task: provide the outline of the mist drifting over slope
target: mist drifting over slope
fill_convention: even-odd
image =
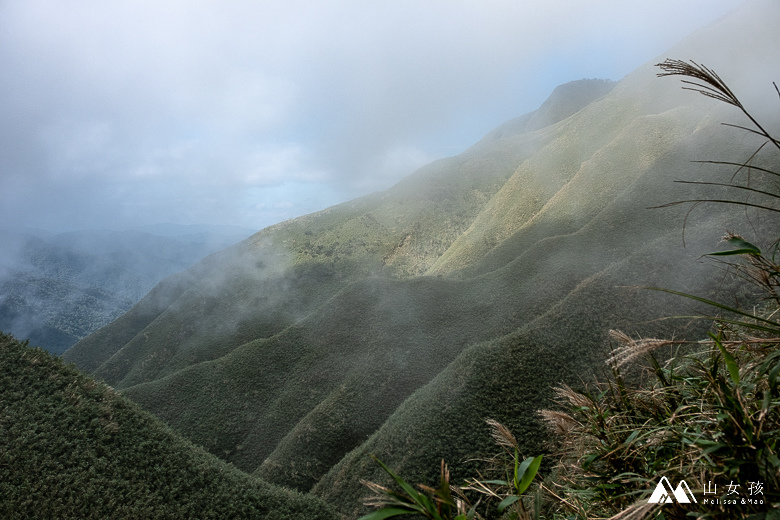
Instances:
[[[331,1],[189,3],[177,2],[106,3],[86,0],[64,6],[48,1],[4,2],[0,7],[0,121],[0,219],[5,225],[42,227],[56,231],[170,222],[182,224],[218,223],[260,228],[386,187],[431,160],[460,152],[506,118],[534,110],[558,84],[585,77],[618,79],[691,31],[718,18],[738,4],[737,0],[644,3],[560,1],[554,2],[481,2],[375,3]]]
[[[11,136],[7,185],[18,197],[38,191],[49,205],[33,218],[41,226],[55,218],[66,228],[101,217],[105,223],[225,221],[263,228],[244,240],[166,278],[118,318],[78,342],[62,356],[144,408],[185,438],[253,478],[318,497],[350,520],[362,515],[367,491],[360,481],[386,478],[369,455],[376,455],[411,482],[436,483],[442,459],[449,463],[455,483],[475,475],[495,448],[484,419],[496,419],[516,434],[523,455],[542,453],[549,437],[536,412],[550,405],[555,384],[578,385],[604,370],[612,327],[636,336],[699,340],[708,332],[697,303],[635,287],[666,287],[750,307],[759,300],[727,273],[713,272],[701,257],[718,248],[724,231],[773,235],[779,221],[730,207],[648,209],[674,200],[710,196],[709,186],[676,184],[674,180],[726,182],[741,175],[693,160],[746,160],[760,145],[753,134],[733,127],[746,122],[735,108],[680,88],[677,78],[658,78],[655,63],[668,57],[698,60],[718,71],[762,121],[777,127],[777,97],[770,80],[780,78],[778,34],[780,7],[774,0],[758,0],[718,18],[716,4],[652,4],[641,8],[620,3],[494,4],[381,5],[243,4],[149,7],[146,13],[94,5],[52,15],[3,6],[19,26],[0,37],[57,65],[25,69],[2,87],[35,117],[25,119],[16,105],[2,108],[25,126]],[[57,97],[25,97],[19,87],[35,75],[61,80]],[[649,48],[700,16],[711,23],[672,47]],[[775,156],[761,153],[753,158],[758,167],[780,168]],[[52,31],[35,37],[21,29],[42,21]],[[129,20],[148,36],[137,40],[116,19]],[[528,108],[507,106],[534,98],[537,87],[545,93]],[[85,19],[90,30],[77,39],[71,33]],[[1,59],[21,61],[4,43]],[[634,51],[648,56],[622,68]],[[75,272],[77,281],[102,271]],[[77,235],[66,235],[65,244],[79,243]]]
[[[206,256],[222,249],[248,236],[252,232],[238,228],[203,228],[170,226],[149,228],[163,236],[136,230],[114,231],[84,231],[55,234],[28,231],[17,232],[0,227],[0,330],[25,339],[59,355],[80,339],[119,317],[163,279],[188,268]]]
[[[561,88],[540,111],[500,126],[460,154],[430,162],[388,189],[265,228],[248,239],[165,281],[117,321],[77,343],[64,357],[101,378],[213,454],[265,480],[323,497],[348,518],[359,518],[367,492],[360,479],[381,480],[384,475],[368,455],[373,453],[413,482],[436,482],[442,458],[448,462],[457,482],[480,471],[478,460],[494,451],[485,417],[507,424],[520,441],[523,453],[540,453],[548,436],[536,412],[550,404],[554,384],[578,384],[604,369],[611,327],[642,336],[700,340],[709,324],[695,319],[670,320],[668,316],[696,316],[703,309],[672,295],[636,290],[636,286],[666,287],[720,300],[735,287],[735,279],[709,269],[701,256],[716,249],[725,230],[777,230],[777,222],[722,205],[687,213],[687,207],[648,210],[674,200],[708,195],[703,187],[675,184],[675,179],[723,182],[734,176],[733,168],[707,168],[694,160],[747,160],[760,144],[754,135],[721,123],[745,124],[744,117],[730,106],[683,89],[676,79],[658,78],[656,63],[670,56],[697,59],[714,68],[766,122],[777,124],[776,111],[760,111],[778,100],[769,78],[780,77],[776,52],[780,8],[772,1],[755,2],[688,37],[616,82],[578,81]],[[755,164],[778,169],[774,156],[759,154]],[[738,292],[739,304],[753,305],[755,294]],[[559,117],[541,118],[565,106]]]

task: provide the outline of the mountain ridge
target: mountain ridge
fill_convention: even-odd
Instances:
[[[442,173],[450,173],[452,168],[442,170],[442,166],[458,164],[468,172],[477,172],[490,171],[490,176],[486,178],[480,174],[479,179],[467,180],[468,185],[464,191],[481,193],[485,190],[491,191],[494,177],[502,175],[503,170],[508,175],[511,170],[507,168],[495,168],[495,154],[487,154],[489,164],[485,164],[485,159],[475,160],[467,150],[461,159],[456,158],[444,159],[422,168],[416,175],[423,180],[423,189],[416,183],[407,189],[407,182],[401,181],[393,189],[397,194],[373,194],[329,208],[315,214],[306,216],[269,227],[245,241],[251,248],[283,248],[291,241],[296,252],[292,262],[297,271],[306,271],[308,263],[330,252],[319,253],[315,246],[299,245],[301,238],[305,239],[309,236],[317,236],[321,241],[328,240],[335,242],[343,241],[337,227],[335,238],[330,239],[328,232],[332,230],[332,226],[327,226],[323,229],[306,229],[307,234],[290,239],[285,239],[284,234],[299,226],[303,227],[320,216],[327,216],[339,211],[355,216],[348,218],[347,225],[364,226],[366,221],[375,225],[383,232],[388,231],[395,237],[376,246],[371,262],[375,266],[368,271],[388,271],[403,276],[422,272],[425,267],[417,268],[413,266],[425,260],[425,251],[418,251],[430,245],[425,243],[417,243],[416,250],[406,238],[415,234],[415,229],[401,229],[397,218],[393,218],[387,209],[381,212],[360,213],[360,208],[374,201],[385,202],[385,206],[409,206],[408,197],[423,198],[421,203],[415,210],[419,214],[413,215],[424,222],[430,210],[429,202],[438,203],[425,198],[425,193],[431,190],[430,185],[437,187],[448,183],[449,179],[442,178]],[[440,229],[451,224],[445,221],[442,226],[433,232],[429,230],[427,235],[437,235],[433,240],[439,241],[441,236],[447,234],[446,230]],[[68,354],[75,362],[80,345]],[[323,276],[328,275],[320,265],[313,269]],[[474,195],[471,200],[486,201],[485,195]],[[107,380],[117,383],[120,382],[108,376]],[[269,245],[267,237],[276,232],[277,236],[271,236]],[[474,203],[467,200],[469,207]],[[534,148],[534,142],[527,146]],[[504,160],[512,160],[511,156]],[[230,255],[226,251],[223,256]],[[107,376],[101,372],[101,377]]]
[[[85,366],[207,450],[269,481],[320,495],[352,519],[361,512],[361,478],[381,479],[381,472],[366,454],[373,453],[414,482],[433,481],[442,457],[451,465],[454,479],[473,475],[476,459],[492,450],[484,420],[488,415],[509,425],[529,455],[543,450],[544,433],[534,411],[548,404],[550,386],[563,381],[574,385],[603,368],[608,328],[621,328],[634,334],[698,339],[705,332],[695,322],[660,320],[670,314],[695,315],[700,309],[678,298],[624,288],[639,285],[670,287],[718,300],[735,281],[712,275],[698,259],[716,248],[722,232],[776,224],[772,219],[758,222],[725,205],[686,214],[686,207],[646,210],[681,198],[707,197],[705,187],[674,184],[675,179],[728,179],[734,171],[714,168],[706,171],[692,159],[748,159],[756,142],[734,138],[734,132],[719,123],[736,119],[730,108],[682,89],[671,80],[658,80],[649,62],[564,119],[543,128],[517,134],[506,130],[527,124],[519,120],[457,156],[430,164],[389,189],[266,229],[157,287],[168,296],[142,302],[120,319],[77,344],[64,357]],[[778,72],[772,44],[780,8],[766,1],[751,3],[668,51],[677,56],[690,53],[714,68],[737,90]],[[718,43],[732,46],[725,55],[740,55],[742,60],[718,65]],[[737,37],[749,30],[756,38],[749,44]],[[761,71],[753,78],[738,76],[744,69]],[[754,88],[746,99],[756,101]]]

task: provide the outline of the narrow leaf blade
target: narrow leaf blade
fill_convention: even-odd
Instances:
[[[755,254],[760,255],[761,251],[758,247],[751,243],[745,240],[738,236],[734,236],[727,239],[730,244],[740,250],[751,251],[751,254]]]
[[[524,493],[529,486],[533,480],[537,473],[540,466],[542,460],[542,456],[540,455],[533,458],[525,459],[527,460],[523,462],[530,462],[526,469],[521,479],[519,488],[517,490],[518,494]]]
[[[715,342],[723,357],[727,367],[729,373],[732,380],[735,385],[739,385],[740,380],[739,367],[735,360],[731,355],[725,348],[717,337],[711,334],[710,335]]]
[[[508,507],[518,501],[520,497],[515,495],[511,495],[502,500],[499,504],[497,509],[498,513],[502,513]]]
[[[777,327],[774,331],[780,330],[780,323],[751,314],[740,310],[711,300],[686,293],[657,287],[645,287],[645,289],[654,290],[685,297],[735,314],[743,316]]]
[[[706,256],[727,256],[747,254],[751,254],[756,255],[761,253],[755,250],[749,249],[732,249],[734,250],[721,251],[717,252],[707,253]]]
[[[402,478],[394,473],[394,472],[377,458],[372,456],[377,463],[385,470],[407,494],[411,500],[412,500],[417,504],[424,507],[424,504],[421,503],[424,496],[418,492]]]

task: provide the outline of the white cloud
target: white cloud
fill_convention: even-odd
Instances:
[[[301,146],[293,144],[278,146],[265,146],[246,155],[242,165],[238,171],[240,180],[245,184],[251,186],[262,186],[282,184],[286,181],[311,182],[321,182],[327,180],[327,176],[324,172],[310,169],[305,164],[304,156],[305,152]]]
[[[582,77],[620,77],[739,2],[735,0],[628,2],[624,0],[492,1],[226,1],[144,0],[128,2],[30,0],[0,3],[0,208],[0,218],[19,218],[14,206],[47,207],[49,221],[100,222],[107,210],[126,217],[143,206],[146,217],[175,220],[165,214],[247,225],[268,223],[242,202],[234,212],[223,209],[232,204],[202,203],[217,196],[242,201],[247,187],[273,190],[283,185],[303,190],[291,209],[304,212],[319,208],[337,195],[348,197],[388,186],[429,159],[465,148],[502,121],[537,107],[557,84]],[[60,179],[59,196],[42,201],[52,178]],[[106,208],[106,199],[124,207]]]

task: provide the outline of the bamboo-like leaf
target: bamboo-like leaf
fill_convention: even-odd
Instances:
[[[413,500],[418,501],[421,494],[417,491],[401,477],[397,475],[391,470],[383,463],[379,459],[372,455],[372,457],[396,482]]]
[[[637,437],[640,433],[640,429],[637,429],[633,431],[622,445],[625,446],[629,446]]]
[[[587,470],[592,463],[597,459],[599,458],[599,454],[597,453],[592,453],[589,455],[583,460],[582,467]]]
[[[737,320],[733,320],[712,316],[704,316],[705,319],[720,323],[740,326],[749,329],[771,333],[776,334],[780,334],[780,330],[776,327],[768,327],[748,322]]]
[[[520,486],[520,481],[524,476],[526,471],[533,461],[534,459],[530,456],[518,465],[519,458],[515,454],[515,487]]]
[[[723,251],[708,253],[704,256],[731,256],[736,255],[751,254],[755,255],[760,254],[760,250],[759,253],[752,249],[734,249],[732,250]]]
[[[731,378],[735,385],[739,385],[740,380],[739,367],[732,355],[728,352],[722,344],[719,338],[713,334],[709,334],[722,354]]]
[[[766,457],[772,465],[776,468],[780,468],[780,458],[776,457],[778,456],[774,454],[770,454]]]
[[[703,454],[709,454],[718,451],[723,448],[727,448],[729,446],[723,443],[714,443],[714,444],[704,450],[703,449]]]
[[[668,289],[653,287],[644,287],[647,289],[659,291],[677,295],[692,299],[723,310],[746,317],[771,325],[780,329],[780,323],[745,312],[740,310],[708,299],[685,293]]]
[[[736,249],[711,253],[706,254],[709,256],[725,256],[745,254],[761,255],[761,250],[756,246],[738,236],[734,236],[727,239],[730,244],[736,247]]]
[[[768,377],[768,381],[770,385],[771,388],[774,388],[778,374],[780,374],[780,363],[777,363],[775,367],[769,372]]]
[[[429,513],[435,518],[439,518],[435,505],[432,502],[425,494],[421,493],[416,490],[402,478],[396,474],[376,457],[372,455],[372,458],[391,476],[407,495],[406,497],[393,492],[388,493],[401,503],[401,507],[407,507],[411,510],[422,513]]]
[[[498,513],[502,513],[508,507],[518,501],[520,497],[515,495],[510,495],[500,502],[497,508]]]
[[[523,463],[521,467],[524,466],[520,483],[516,490],[518,494],[522,494],[530,485],[537,473],[543,457],[540,455],[535,457],[526,459]]]

